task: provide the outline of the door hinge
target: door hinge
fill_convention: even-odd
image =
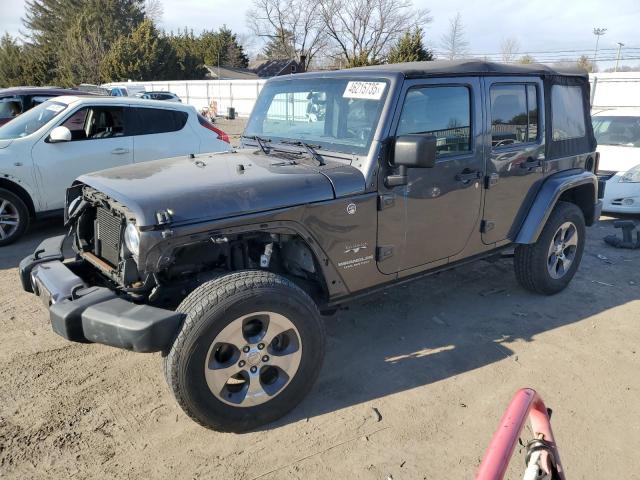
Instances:
[[[393,246],[378,246],[376,250],[376,258],[378,262],[382,261],[393,256]]]
[[[486,220],[482,220],[481,225],[481,233],[486,233],[494,229],[496,224],[492,221]]]
[[[490,175],[485,176],[485,189],[489,189],[496,185],[498,182],[499,178],[499,174],[495,173],[491,173]]]
[[[378,209],[379,211],[392,207],[395,203],[395,195],[393,194],[383,194],[378,197]]]

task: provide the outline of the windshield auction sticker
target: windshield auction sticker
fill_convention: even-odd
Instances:
[[[373,82],[349,81],[343,94],[343,98],[364,99],[380,100],[384,92],[386,86],[386,82]]]
[[[63,110],[65,107],[64,105],[56,104],[52,104],[46,107],[46,109],[50,111],[57,113]]]

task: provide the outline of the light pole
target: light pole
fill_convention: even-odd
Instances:
[[[621,50],[624,45],[622,42],[617,42],[618,48],[615,67],[613,72],[617,72],[621,55]]]
[[[594,70],[595,72],[596,66],[596,61],[598,49],[599,38],[606,33],[607,29],[608,28],[594,28],[593,30],[593,34],[596,35],[596,43],[593,60],[593,65],[592,70]]]

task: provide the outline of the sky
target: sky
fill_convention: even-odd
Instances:
[[[621,64],[640,65],[640,0],[566,0],[562,1],[536,0],[523,1],[519,0],[412,0],[415,7],[429,9],[433,21],[425,27],[425,42],[437,50],[442,36],[448,29],[449,21],[457,12],[461,13],[470,53],[485,54],[500,52],[500,43],[506,38],[515,38],[518,42],[521,53],[566,50],[577,50],[581,51],[552,54],[532,53],[534,58],[545,59],[564,56],[573,57],[584,52],[593,52],[596,38],[592,32],[594,27],[608,28],[606,34],[600,38],[599,48],[616,49],[618,41],[624,43]],[[249,34],[246,24],[246,12],[251,4],[251,0],[163,0],[164,16],[160,26],[166,30],[178,30],[186,26],[197,32],[203,29],[216,29],[224,23],[235,32]],[[24,14],[24,0],[0,0],[0,33],[6,31],[16,36],[22,28],[21,18]],[[602,50],[599,56],[615,57],[615,50]],[[612,62],[598,63],[601,68],[611,66]],[[639,47],[636,54],[631,50],[624,51],[628,47]],[[254,50],[259,49],[260,45],[254,44],[249,47]],[[637,59],[623,60],[631,55]]]

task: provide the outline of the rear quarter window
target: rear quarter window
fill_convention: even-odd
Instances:
[[[551,98],[553,141],[559,141],[585,137],[586,132],[584,108],[582,90],[579,86],[553,85],[551,89]]]
[[[134,134],[139,135],[166,133],[178,131],[184,128],[189,116],[186,112],[153,108],[136,108],[138,124]]]

